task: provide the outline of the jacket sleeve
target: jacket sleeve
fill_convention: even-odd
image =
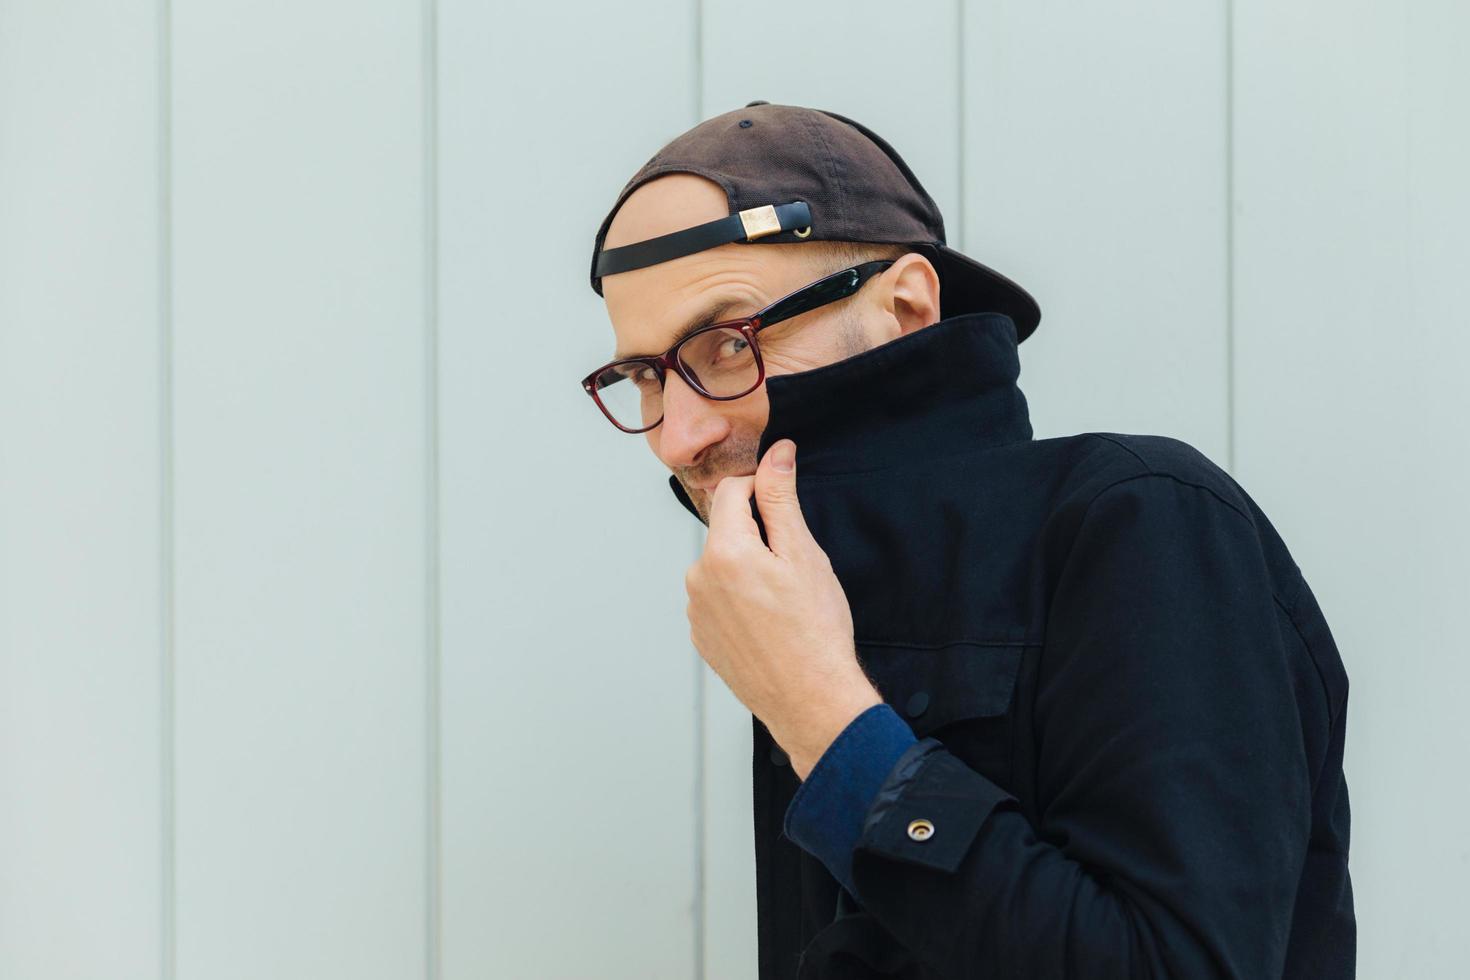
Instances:
[[[859,902],[936,977],[1261,977],[1281,975],[1309,832],[1311,779],[1267,568],[1251,520],[1213,492],[1159,473],[1114,483],[1090,502],[1057,579],[1048,614],[1034,701],[1038,824],[1033,828],[1012,796],[930,737],[915,742],[896,760],[865,812],[850,867]]]

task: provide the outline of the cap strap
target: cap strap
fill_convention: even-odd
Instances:
[[[808,205],[803,200],[777,206],[767,205],[744,210],[726,217],[628,245],[599,251],[593,275],[599,277],[644,267],[713,247],[741,240],[750,241],[772,234],[809,227],[811,219]]]

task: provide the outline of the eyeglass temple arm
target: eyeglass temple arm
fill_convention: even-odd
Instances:
[[[893,260],[875,260],[842,270],[791,296],[772,305],[762,317],[762,327],[791,318],[851,294],[870,276],[893,264]]]

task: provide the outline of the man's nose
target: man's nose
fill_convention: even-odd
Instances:
[[[694,465],[701,452],[708,446],[717,443],[728,434],[729,425],[717,407],[722,403],[706,398],[691,388],[677,373],[670,371],[666,376],[663,394],[663,419],[655,431],[659,432],[658,454],[666,465],[673,467],[689,467]]]

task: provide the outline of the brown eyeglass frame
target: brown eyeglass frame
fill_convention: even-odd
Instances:
[[[840,270],[789,293],[749,316],[713,323],[692,332],[677,342],[662,354],[616,359],[601,366],[582,379],[581,384],[605,417],[621,431],[633,434],[649,431],[662,423],[663,414],[652,424],[634,429],[620,424],[597,395],[596,378],[615,366],[626,364],[652,365],[658,377],[662,394],[667,371],[671,369],[696,392],[709,399],[720,401],[744,397],[759,387],[765,379],[763,362],[756,334],[765,328],[852,295],[870,278],[893,264],[895,260],[875,260]],[[749,342],[758,368],[757,379],[748,390],[734,395],[714,395],[707,391],[684,369],[677,356],[679,348],[704,332],[732,328],[741,330]]]

